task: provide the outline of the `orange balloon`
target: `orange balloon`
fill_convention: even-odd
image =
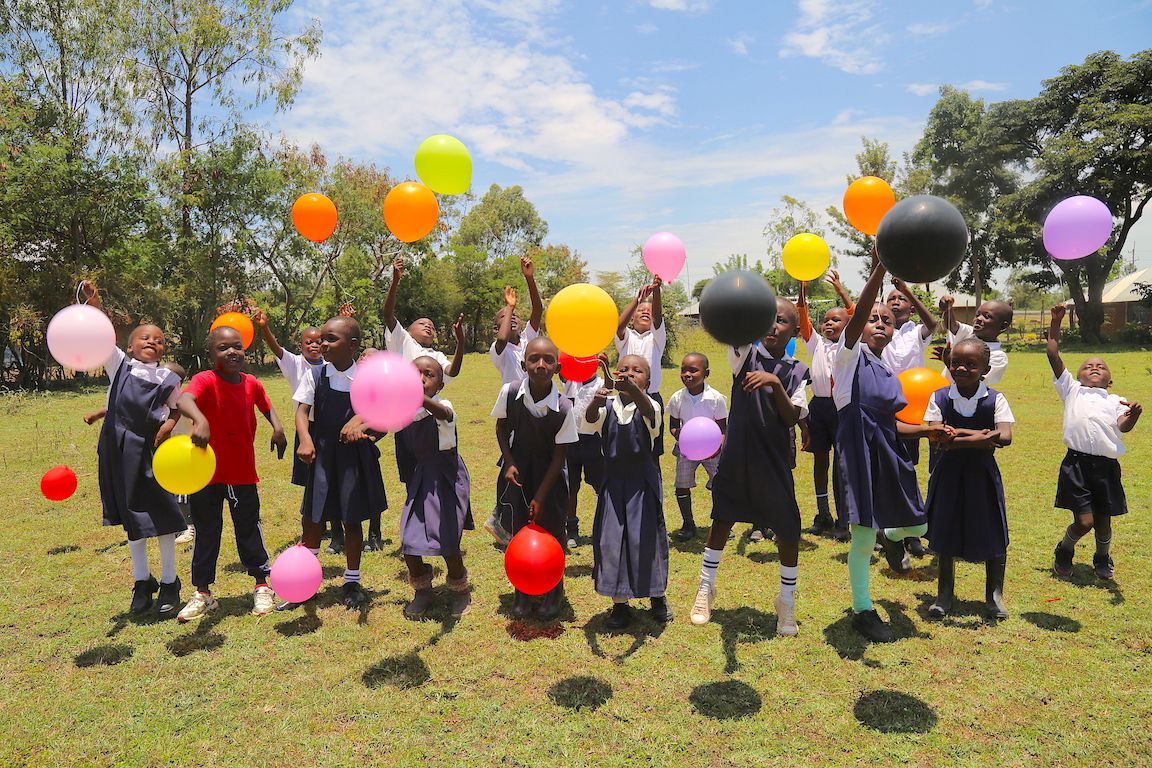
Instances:
[[[411,243],[419,240],[431,233],[436,225],[439,212],[438,203],[434,193],[427,187],[417,182],[408,181],[397,185],[390,190],[385,199],[383,206],[383,215],[388,229],[401,241]]]
[[[843,210],[850,224],[865,234],[874,236],[882,219],[887,211],[894,206],[896,201],[894,192],[888,183],[879,177],[867,176],[858,179],[850,184],[843,198]]]
[[[249,348],[254,339],[254,327],[250,318],[243,314],[234,312],[230,312],[219,315],[212,323],[210,331],[222,326],[232,327],[240,333],[245,349]]]
[[[292,209],[292,221],[301,235],[310,240],[317,242],[322,242],[330,236],[336,228],[338,218],[336,206],[328,197],[319,193],[309,193],[298,198]]]
[[[901,384],[902,391],[909,404],[896,414],[896,418],[905,423],[918,425],[922,423],[931,398],[938,389],[949,386],[949,382],[941,373],[929,368],[914,368],[900,373],[897,377]]]

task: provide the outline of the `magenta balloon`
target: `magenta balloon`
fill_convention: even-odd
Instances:
[[[359,363],[350,390],[351,402],[354,410],[368,426],[380,431],[396,432],[412,423],[416,414],[423,405],[423,387],[421,375],[413,363],[392,352],[376,352]]]
[[[74,304],[59,311],[49,323],[46,336],[48,346],[53,358],[65,368],[81,371],[90,371],[100,367],[111,357],[116,344],[115,331],[109,318],[100,310],[90,305]]]
[[[722,435],[719,425],[712,419],[702,416],[691,419],[682,426],[678,442],[681,454],[688,459],[697,461],[709,458],[715,454],[720,447],[722,440]]]
[[[1112,214],[1104,203],[1090,196],[1076,196],[1064,200],[1057,204],[1046,217],[1043,228],[1043,239],[1046,250],[1056,259],[1067,260],[1082,258],[1094,253],[1106,243],[1111,234],[1113,226]]]
[[[319,588],[323,578],[321,565],[317,557],[303,545],[296,545],[287,549],[276,558],[271,567],[270,584],[277,595],[288,602],[299,603],[306,601],[315,595]]]
[[[651,236],[644,245],[642,252],[645,265],[652,274],[660,277],[665,283],[669,283],[676,279],[685,264],[686,258],[686,250],[681,240],[674,234],[663,232]]]

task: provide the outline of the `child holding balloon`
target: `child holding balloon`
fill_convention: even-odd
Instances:
[[[672,453],[676,456],[675,496],[682,518],[682,528],[674,535],[679,542],[687,542],[696,536],[696,529],[692,508],[691,489],[696,486],[695,475],[701,465],[705,468],[707,479],[706,489],[711,491],[719,460],[719,445],[715,454],[703,459],[691,459],[683,454],[679,442],[683,425],[695,418],[702,417],[716,422],[722,435],[727,425],[728,408],[727,397],[707,384],[706,380],[710,373],[708,359],[703,353],[694,352],[686,355],[682,360],[680,377],[684,387],[673,394],[668,401],[669,433],[678,441]]]
[[[661,288],[663,281],[659,276],[655,276],[652,283],[642,287],[635,298],[620,315],[615,342],[616,349],[620,357],[631,354],[639,355],[649,362],[651,373],[647,394],[663,409],[664,404],[660,389],[662,382],[661,360],[666,346],[666,330],[663,325]],[[653,447],[654,461],[658,464],[659,458],[663,453],[663,422],[661,417],[660,430]]]
[[[115,347],[105,366],[110,378],[105,414],[98,441],[98,473],[104,525],[121,525],[125,528],[133,570],[134,586],[129,612],[140,615],[153,605],[153,594],[159,593],[155,603],[159,615],[169,614],[179,603],[180,584],[175,565],[175,539],[187,526],[174,496],[159,485],[152,473],[152,460],[155,449],[168,435],[162,428],[176,404],[179,393],[179,376],[158,363],[167,348],[164,334],[157,326],[142,323],[131,332],[126,350]],[[148,538],[156,538],[161,558],[161,577],[159,583],[150,572],[147,549]],[[102,310],[102,303],[96,286],[84,280],[79,287],[90,305]]]

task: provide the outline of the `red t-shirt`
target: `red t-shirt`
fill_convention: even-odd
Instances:
[[[183,391],[196,396],[196,405],[208,420],[211,434],[209,442],[216,456],[216,470],[211,482],[238,485],[254,484],[258,482],[255,464],[254,445],[257,422],[255,412],[266,413],[271,409],[271,404],[262,385],[253,375],[242,373],[240,384],[230,384],[214,370],[195,374]]]

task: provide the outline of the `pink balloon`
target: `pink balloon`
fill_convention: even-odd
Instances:
[[[279,597],[289,602],[298,603],[304,602],[314,596],[318,590],[323,578],[322,570],[319,560],[308,548],[301,544],[290,547],[279,555],[272,564],[270,576],[270,585]]]
[[[351,402],[354,410],[368,426],[380,431],[396,432],[412,423],[416,414],[423,405],[423,385],[421,375],[413,363],[393,352],[378,352],[371,355],[358,364],[356,373],[350,389]]]
[[[681,454],[686,458],[697,461],[709,458],[714,455],[721,446],[722,438],[722,433],[718,424],[708,417],[700,416],[691,419],[682,426],[678,441]]]
[[[1090,196],[1075,196],[1059,202],[1046,217],[1043,228],[1043,239],[1046,251],[1056,259],[1067,260],[1082,258],[1094,253],[1106,243],[1111,234],[1113,226],[1112,214],[1104,203]]]
[[[678,275],[686,262],[686,252],[685,247],[681,240],[674,234],[663,232],[651,236],[644,245],[642,252],[645,265],[652,274],[658,276],[666,283],[671,283]]]
[[[111,322],[103,312],[93,306],[82,304],[73,304],[59,311],[50,321],[47,331],[47,343],[52,356],[65,368],[80,371],[90,371],[100,367],[111,357],[116,344],[115,331]]]

